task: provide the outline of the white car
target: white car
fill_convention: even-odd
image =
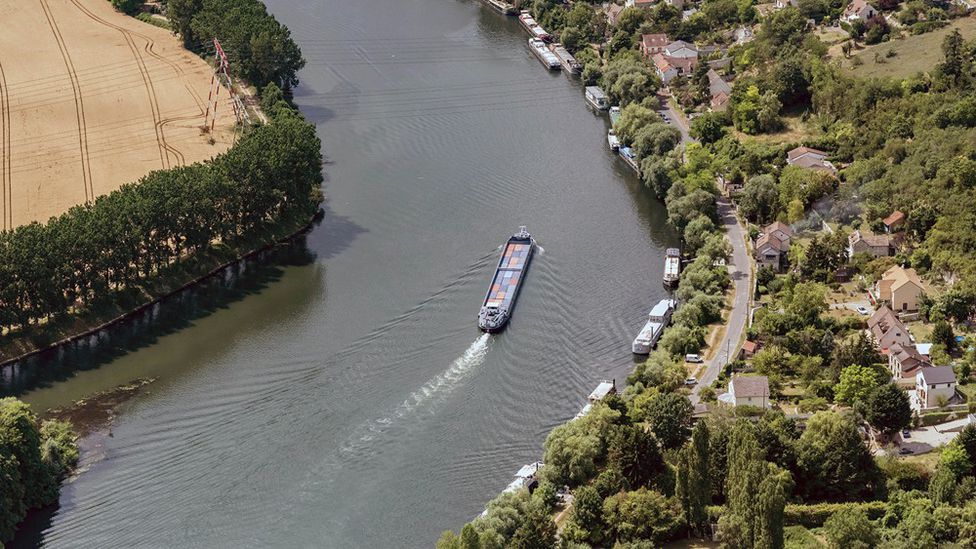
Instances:
[[[863,306],[857,306],[855,310],[860,314],[866,316],[870,314],[870,310]]]
[[[696,378],[694,377],[688,377],[683,383],[687,386],[693,386],[697,384],[698,382]]]
[[[703,359],[700,355],[696,354],[686,354],[685,359],[686,362],[693,363],[702,363]]]

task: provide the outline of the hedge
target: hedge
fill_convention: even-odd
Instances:
[[[857,503],[828,503],[806,504],[787,504],[784,513],[784,526],[792,526],[797,525],[809,528],[820,527],[832,515],[837,512],[852,511],[858,509],[862,510],[872,521],[884,516],[886,509],[886,502],[878,501]],[[724,510],[724,506],[709,506],[707,510],[710,520],[716,523]]]

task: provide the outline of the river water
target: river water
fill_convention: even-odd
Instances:
[[[665,227],[665,210],[605,146],[606,119],[587,110],[579,83],[545,69],[529,52],[517,20],[498,15],[474,0],[271,1],[268,8],[291,29],[308,60],[295,101],[317,126],[328,158],[326,220],[305,238],[239,273],[229,287],[207,287],[179,303],[166,305],[92,354],[66,353],[34,367],[55,373],[40,381],[27,376],[11,386],[38,409],[58,406],[142,377],[156,380],[122,406],[110,432],[87,453],[84,472],[64,487],[58,508],[36,520],[19,543],[62,547],[202,546],[431,547],[441,532],[474,518],[522,465],[539,459],[547,432],[576,413],[601,378],[624,378],[634,364],[628,347],[650,305],[665,294],[660,281],[664,249],[676,239]],[[488,337],[476,329],[476,316],[503,241],[522,224],[526,224],[542,248],[530,267],[513,320],[504,333]]]

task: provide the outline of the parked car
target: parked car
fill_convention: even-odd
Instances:
[[[858,306],[857,308],[856,306],[856,311],[860,314],[866,316],[870,314],[870,310],[863,306]]]
[[[700,355],[696,354],[686,354],[685,358],[686,362],[693,363],[702,363],[703,361],[702,357]]]
[[[684,384],[688,386],[693,386],[697,384],[698,382],[696,378],[694,377],[689,377],[685,380]]]
[[[911,449],[903,447],[902,446],[899,450],[899,454],[904,455],[908,455],[913,453]]]
[[[904,429],[901,434],[903,438],[911,438],[911,435],[909,430],[908,429]]]

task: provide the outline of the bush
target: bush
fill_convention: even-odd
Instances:
[[[143,0],[111,0],[111,3],[116,10],[129,15],[133,15],[138,12],[143,4]]]

